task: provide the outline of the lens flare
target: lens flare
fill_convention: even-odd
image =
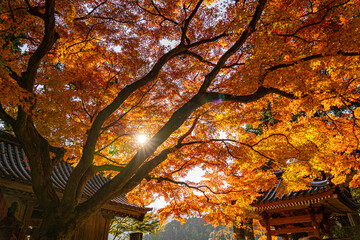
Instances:
[[[136,136],[136,139],[138,143],[143,144],[148,141],[148,137],[144,134],[140,134]]]

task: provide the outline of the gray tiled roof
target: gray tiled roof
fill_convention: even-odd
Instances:
[[[22,148],[15,144],[6,142],[0,142],[0,178],[5,178],[26,184],[31,185],[30,168],[28,162],[25,157],[25,154]],[[65,189],[66,183],[73,169],[73,167],[68,163],[60,162],[55,168],[52,174],[52,181],[54,186],[61,192]],[[91,196],[103,185],[110,180],[110,179],[100,175],[95,175],[88,181],[84,189],[83,196],[87,198]],[[129,203],[126,198],[126,197],[122,195],[113,199],[110,203],[125,205],[132,209],[137,209],[143,211],[144,209],[134,204]]]
[[[275,187],[271,189],[264,193],[262,197],[258,201],[258,203],[273,202],[283,200],[292,199],[306,196],[310,196],[318,194],[326,191],[330,189],[331,187],[331,183],[329,180],[321,181],[316,181],[316,180],[312,182],[310,187],[308,190],[304,190],[295,192],[291,192],[287,194],[279,194],[278,189],[282,182],[282,179],[279,179]]]
[[[331,177],[324,180],[320,180],[316,179],[311,182],[309,189],[294,192],[286,193],[282,193],[281,189],[282,182],[282,178],[281,178],[283,171],[275,173],[278,179],[275,187],[263,193],[261,197],[251,205],[255,206],[263,204],[274,204],[278,202],[280,204],[285,201],[290,200],[300,199],[313,196],[315,197],[332,189],[334,191],[338,194],[340,200],[351,209],[355,210],[359,208],[359,204],[357,202],[346,189],[335,186],[331,181]]]

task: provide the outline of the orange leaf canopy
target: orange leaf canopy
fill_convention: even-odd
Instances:
[[[306,182],[323,172],[333,175],[336,183],[348,183],[352,186],[359,185],[359,109],[360,1],[331,0],[205,1],[183,0],[172,1],[126,0],[84,1],[56,0],[52,19],[44,1],[15,1],[0,4],[0,80],[1,118],[16,130],[26,119],[30,119],[37,132],[52,146],[66,148],[64,160],[83,166],[81,175],[91,166],[99,173],[114,177],[135,158],[142,160],[127,178],[136,183],[127,188],[114,188],[114,193],[133,191],[129,194],[134,200],[146,204],[159,197],[164,197],[170,204],[161,211],[163,215],[180,217],[184,214],[206,214],[209,220],[218,223],[250,214],[249,204],[257,195],[257,189],[271,188],[275,178],[271,173],[278,169],[289,169],[284,179],[291,183],[299,183],[297,188],[306,188]],[[204,174],[201,182],[186,181],[187,174],[197,168],[201,168]],[[261,115],[270,105],[273,122],[266,125]],[[143,133],[150,139],[144,144],[138,143],[135,137]],[[55,42],[48,48],[43,47],[52,32]],[[254,129],[261,126],[261,134],[254,134],[246,128],[251,125]],[[146,164],[151,165],[146,175],[141,171]],[[23,81],[31,72],[34,81]],[[166,150],[166,159],[155,162]],[[37,162],[29,156],[30,165]],[[65,194],[75,192],[69,187]],[[31,151],[23,140],[23,147]],[[137,158],[143,152],[145,157]],[[14,134],[20,139],[18,131]]]

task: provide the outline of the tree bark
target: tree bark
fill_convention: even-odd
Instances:
[[[50,216],[44,217],[39,231],[37,236],[34,236],[36,240],[69,240],[75,233],[75,227],[71,230],[66,222],[64,222],[60,217],[54,216],[57,214],[51,214]]]

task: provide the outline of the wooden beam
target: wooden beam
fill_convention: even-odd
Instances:
[[[274,236],[282,234],[296,233],[307,232],[305,233],[314,232],[314,228],[312,227],[300,227],[296,228],[292,227],[293,228],[284,228],[276,230],[271,230],[271,235],[275,235]]]
[[[3,188],[13,189],[18,190],[24,192],[33,193],[33,190],[31,185],[29,185],[6,179],[0,179],[0,187]]]
[[[311,216],[309,215],[303,215],[299,216],[289,217],[285,217],[269,219],[269,224],[272,226],[277,225],[290,224],[297,223],[312,222]],[[317,222],[321,222],[323,215],[321,214],[316,214],[315,217],[317,221]]]

